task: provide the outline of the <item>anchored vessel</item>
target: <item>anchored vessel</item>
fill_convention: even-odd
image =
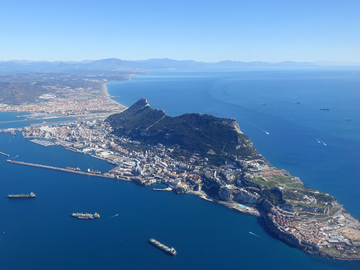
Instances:
[[[88,172],[90,173],[97,174],[101,174],[101,172],[97,170],[95,170],[88,168]]]
[[[32,192],[29,194],[10,194],[9,193],[8,198],[34,198],[37,196]]]
[[[330,109],[326,108],[321,107],[320,110],[324,110],[329,111],[329,110]]]
[[[176,251],[173,247],[169,248],[168,246],[164,245],[156,240],[152,238],[151,237],[150,241],[152,244],[166,252],[172,255],[176,255],[177,253]]]
[[[77,217],[79,219],[91,219],[91,220],[95,218],[100,218],[100,216],[96,211],[94,214],[88,213],[80,213],[76,212],[78,213],[72,213],[71,217]]]
[[[70,167],[66,167],[66,169],[75,171],[79,171],[82,170],[78,167],[76,168]]]

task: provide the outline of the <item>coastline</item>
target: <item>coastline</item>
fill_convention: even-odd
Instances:
[[[112,96],[109,94],[107,84],[115,81],[109,81],[107,82],[102,84],[101,87],[102,95],[106,98],[107,98],[113,102],[111,103],[115,103],[121,106],[125,109],[129,108],[128,107],[111,98]],[[130,74],[127,79],[127,80],[124,81],[130,81],[132,76],[138,75],[136,74]],[[121,81],[120,79],[119,81]]]
[[[105,83],[101,85],[103,95],[106,97],[109,97],[110,99],[110,94],[108,93],[108,89],[106,84],[108,83]]]
[[[103,83],[102,88],[103,94],[104,94],[106,98],[108,98],[112,100],[112,102],[116,102],[116,103],[121,105],[120,103],[112,99],[111,98],[110,94],[108,93],[108,89],[105,83],[104,85]],[[129,81],[131,79],[130,77]]]

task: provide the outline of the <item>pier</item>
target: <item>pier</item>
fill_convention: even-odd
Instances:
[[[48,169],[61,171],[66,172],[79,174],[91,176],[101,177],[105,178],[109,178],[113,179],[114,177],[111,176],[107,174],[108,175],[104,175],[91,173],[80,171],[73,170],[50,166],[37,164],[30,163],[24,162],[19,161],[7,160],[7,162],[15,164],[30,166],[35,167]]]
[[[37,139],[32,139],[34,140],[29,140],[32,142],[46,147],[49,146],[55,145],[55,144],[49,141],[45,140]]]
[[[0,153],[1,155],[8,156],[9,158],[9,154],[8,154],[1,152]]]

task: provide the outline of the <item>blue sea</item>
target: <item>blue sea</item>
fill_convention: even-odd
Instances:
[[[360,262],[338,261],[307,254],[280,241],[266,228],[263,220],[257,217],[241,214],[219,205],[202,200],[191,194],[181,195],[165,192],[154,192],[151,187],[141,187],[131,183],[11,164],[6,162],[7,157],[0,155],[0,265],[1,269],[152,269],[322,269],[360,269]],[[114,82],[107,84],[109,92],[119,103],[129,106],[144,96],[153,108],[163,109],[168,115],[175,116],[191,112],[196,112],[237,119],[242,131],[250,137],[258,151],[275,166],[301,178],[305,185],[334,195],[355,218],[360,219],[360,93],[360,68],[321,68],[317,69],[269,70],[217,70],[155,71],[132,77],[130,81]],[[0,133],[0,150],[16,160],[62,167],[94,168],[103,172],[110,170],[112,165],[87,155],[71,152],[59,146],[43,147],[21,137],[20,132],[16,135]],[[152,237],[176,249],[179,253],[173,258],[147,242]],[[1,113],[0,118],[0,128],[22,126],[19,122],[2,122],[18,120],[16,113]],[[70,218],[71,212],[96,212],[100,213],[101,219],[89,221]],[[35,192],[38,198],[30,200],[10,200],[5,197],[10,193],[28,193]]]

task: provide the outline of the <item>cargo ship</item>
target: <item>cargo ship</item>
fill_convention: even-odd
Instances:
[[[93,220],[94,218],[94,216],[79,216],[76,218],[81,219],[86,219],[87,220],[88,219]]]
[[[100,216],[96,211],[94,214],[88,213],[80,213],[76,212],[78,213],[72,213],[71,216],[73,217],[77,217],[79,219],[89,219],[100,218]]]
[[[66,167],[67,170],[80,171],[81,169],[79,167],[75,168],[71,167]]]
[[[32,192],[29,194],[10,194],[9,193],[8,198],[34,198],[37,196]]]
[[[150,243],[161,249],[166,252],[170,254],[175,256],[177,254],[176,250],[172,247],[170,248],[165,245],[164,245],[156,240],[152,238],[150,239]]]

